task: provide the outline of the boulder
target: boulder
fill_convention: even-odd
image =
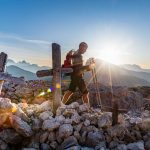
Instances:
[[[127,147],[128,150],[145,150],[144,145],[145,144],[141,141],[137,142],[136,142],[128,144]]]
[[[59,137],[62,138],[66,138],[70,136],[70,134],[71,136],[73,132],[73,128],[71,124],[64,124],[60,126],[59,129]]]
[[[21,136],[13,129],[5,129],[1,131],[0,134],[0,138],[7,143],[12,144],[17,144],[21,142],[22,140],[22,136]]]
[[[40,150],[51,150],[50,146],[48,144],[44,143],[43,142],[40,146]]]
[[[103,133],[99,131],[95,132],[89,132],[87,136],[86,145],[87,146],[92,147],[96,147],[100,142],[104,141],[105,138],[104,137]]]
[[[53,113],[49,111],[45,111],[45,112],[40,113],[39,118],[44,121],[45,120],[51,119],[53,115]]]
[[[0,150],[7,150],[8,149],[8,145],[3,141],[0,139]]]
[[[63,142],[59,148],[58,146],[58,150],[62,150],[65,149],[72,150],[70,149],[75,150],[71,148],[73,147],[77,148],[77,150],[79,149],[78,146],[79,146],[77,140],[74,136],[70,136],[66,138]],[[77,146],[78,147],[76,147],[76,146]]]
[[[42,128],[44,130],[53,131],[59,128],[60,124],[59,122],[55,122],[57,121],[53,118],[49,120],[45,120],[43,123]]]
[[[45,131],[47,132],[43,132],[40,137],[40,143],[46,143],[47,140],[49,135],[49,132]]]
[[[11,124],[14,129],[20,134],[25,137],[29,137],[32,136],[33,132],[31,128],[31,126],[30,126],[20,118],[14,115],[13,114],[10,118]]]
[[[150,139],[146,141],[145,144],[145,148],[146,150],[150,150]]]
[[[112,113],[103,113],[98,119],[98,127],[101,128],[106,127],[110,127],[112,123]]]

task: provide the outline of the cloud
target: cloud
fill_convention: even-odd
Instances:
[[[22,42],[34,44],[39,44],[48,45],[52,43],[53,42],[51,42],[44,40],[30,39],[26,39],[21,37],[17,35],[13,35],[5,33],[0,32],[0,37],[1,39],[5,39],[18,40],[16,41]]]

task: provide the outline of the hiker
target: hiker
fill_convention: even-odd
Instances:
[[[82,53],[83,55],[86,51],[88,47],[88,46],[85,42],[81,42],[79,45],[79,49],[78,50],[74,52],[71,50],[67,55],[69,58],[69,55],[72,61],[71,68],[73,68],[73,72],[71,74],[71,82],[69,86],[69,90],[65,92],[64,97],[63,95],[62,103],[65,104],[69,101],[69,99],[75,91],[77,87],[78,87],[80,91],[82,94],[82,99],[83,103],[86,103],[88,107],[90,107],[89,98],[89,93],[86,86],[85,82],[83,78],[83,72],[81,72],[79,68],[83,67],[83,62]],[[70,64],[70,62],[66,63],[68,62],[65,61],[66,64]],[[71,60],[69,59],[68,59],[69,61]]]

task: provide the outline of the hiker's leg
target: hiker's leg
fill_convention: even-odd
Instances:
[[[78,81],[78,86],[82,94],[82,99],[83,103],[87,104],[90,108],[89,97],[89,93],[84,80],[81,76],[79,83]]]
[[[66,104],[67,103],[69,99],[75,91],[77,85],[76,84],[76,79],[74,74],[71,74],[71,80],[68,91],[66,91],[63,97],[62,102],[64,104]]]
[[[89,95],[89,93],[86,93],[82,95],[82,99],[83,103],[87,104],[90,108]]]
[[[66,91],[62,99],[62,103],[65,104],[66,104],[71,96],[72,96],[73,92],[71,91]]]

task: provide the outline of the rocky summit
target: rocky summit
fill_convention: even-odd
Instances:
[[[0,98],[0,150],[7,150],[11,149],[16,150],[57,150],[150,150],[150,111],[146,110],[139,112],[134,112],[130,111],[124,114],[119,114],[119,124],[113,126],[111,125],[112,119],[112,112],[102,112],[99,108],[91,109],[93,110],[89,113],[87,106],[84,104],[80,105],[79,103],[75,102],[58,108],[55,117],[53,114],[51,109],[51,105],[50,101],[46,101],[41,104],[37,104],[17,103],[19,104],[12,103],[10,99],[6,98]]]
[[[23,84],[18,84],[9,82],[5,82],[3,87],[2,94],[0,98],[0,150],[150,150],[150,121],[149,96],[144,97],[146,89],[141,92],[135,89],[131,89],[124,87],[113,87],[113,94],[108,87],[104,86],[99,87],[103,106],[103,110],[96,106],[95,94],[92,85],[89,86],[90,92],[90,101],[92,108],[89,112],[88,106],[82,103],[78,93],[74,95],[72,100],[73,102],[58,108],[55,115],[52,113],[52,104],[51,93],[47,92],[50,85],[50,83],[43,81],[28,81]],[[118,124],[112,126],[112,113],[110,109],[104,109],[105,106],[111,107],[111,98],[112,94],[114,99],[118,100],[119,106],[118,104],[119,109],[125,109],[126,112],[120,112],[118,118]],[[41,92],[45,92],[45,94],[40,95]]]

